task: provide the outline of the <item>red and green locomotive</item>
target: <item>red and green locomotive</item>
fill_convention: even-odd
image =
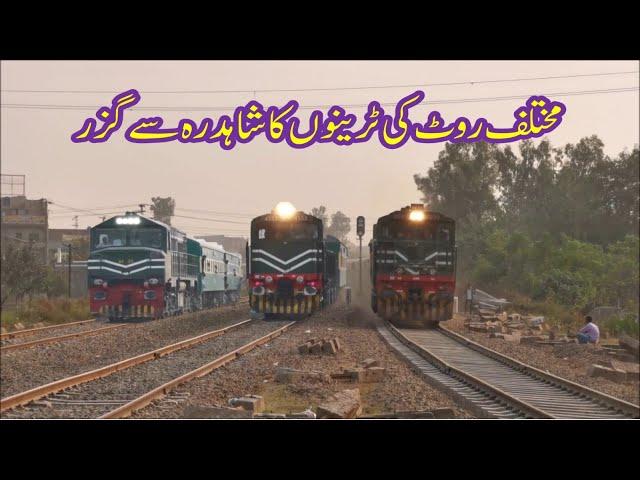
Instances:
[[[243,277],[241,255],[225,251],[221,245],[190,237],[177,228],[132,212],[103,221],[91,229],[91,246],[88,264],[88,280],[90,309],[93,314],[106,317],[111,320],[150,319],[189,312],[234,302],[238,300]]]
[[[251,309],[255,312],[264,313],[266,318],[277,315],[296,316],[310,314],[325,305],[336,301],[342,288],[346,286],[346,263],[347,249],[339,240],[331,236],[323,237],[323,225],[320,219],[296,210],[292,205],[282,201],[271,213],[254,218],[251,223],[251,244],[247,246],[247,265],[248,285]]]
[[[373,229],[373,237],[370,243],[371,275],[372,288],[371,301],[372,308],[378,315],[399,325],[420,327],[433,325],[451,318],[453,313],[453,302],[456,274],[455,220],[438,213],[427,210],[422,204],[414,204],[379,218]]]

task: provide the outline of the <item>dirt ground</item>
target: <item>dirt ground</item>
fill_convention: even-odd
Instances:
[[[587,375],[587,371],[590,365],[609,358],[601,346],[592,344],[582,345],[575,343],[560,345],[523,345],[511,343],[501,339],[489,338],[488,334],[468,331],[464,326],[464,319],[463,315],[457,315],[453,320],[442,323],[445,327],[497,352],[510,356],[522,362],[553,374],[638,405],[640,395],[639,381],[629,380],[623,383],[617,383],[611,380],[600,377],[593,378]]]
[[[452,398],[428,384],[392,351],[376,331],[372,315],[366,311],[344,305],[335,305],[325,311],[299,322],[289,330],[269,344],[253,351],[224,367],[180,387],[177,394],[184,401],[177,401],[171,396],[157,402],[135,414],[133,418],[184,418],[185,408],[196,406],[227,406],[230,398],[252,394],[264,396],[265,412],[282,413],[295,413],[310,408],[315,411],[318,405],[335,392],[347,389],[359,388],[362,402],[362,416],[401,411],[453,408],[455,418],[468,418],[472,415],[455,404]],[[297,381],[293,383],[276,383],[275,378],[277,367],[287,367],[299,370],[321,372],[328,374],[341,372],[345,368],[350,368],[368,358],[373,358],[386,368],[386,374],[383,380],[377,383],[353,383],[349,381],[332,379]],[[298,354],[297,346],[312,338],[338,338],[343,348],[336,354]]]

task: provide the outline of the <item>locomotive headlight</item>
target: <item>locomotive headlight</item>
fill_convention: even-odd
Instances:
[[[101,279],[94,279],[94,285],[98,286],[103,285],[104,281]]]
[[[292,217],[296,213],[296,208],[289,202],[279,202],[276,206],[274,210],[275,214],[283,219],[287,219]]]
[[[267,283],[271,283],[273,282],[273,278],[270,276],[266,276],[265,278],[265,282]]]
[[[156,278],[150,278],[148,281],[149,285],[157,285],[159,282],[160,281]]]
[[[421,210],[412,210],[409,215],[409,220],[415,222],[421,222],[425,220],[426,216],[425,217],[425,212]]]
[[[116,218],[116,224],[121,225],[136,225],[140,224],[140,218],[136,216],[126,216],[124,217],[120,217]]]
[[[304,282],[304,278],[301,276],[297,276],[296,281],[298,282],[296,283],[302,284]]]

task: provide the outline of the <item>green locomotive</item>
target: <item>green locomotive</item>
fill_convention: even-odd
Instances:
[[[179,229],[132,212],[128,212],[124,215],[113,217],[91,228],[91,245],[88,263],[88,280],[90,307],[93,314],[105,316],[112,320],[155,318],[217,306],[237,301],[243,279],[241,255],[225,251],[221,245],[190,237]]]

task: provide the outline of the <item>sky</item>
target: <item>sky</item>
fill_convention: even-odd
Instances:
[[[604,142],[606,154],[613,156],[639,143],[639,61],[2,61],[1,66],[1,173],[26,175],[26,197],[50,199],[50,228],[71,228],[76,214],[81,229],[99,222],[98,212],[108,217],[151,201],[152,196],[174,196],[177,208],[173,224],[194,235],[213,234],[246,235],[250,218],[269,212],[278,201],[288,201],[304,212],[323,204],[330,213],[340,209],[352,219],[351,240],[355,240],[355,217],[364,214],[367,225],[366,243],[376,218],[421,199],[412,175],[426,174],[445,145],[407,142],[401,149],[389,150],[375,140],[347,147],[325,144],[299,150],[266,141],[262,136],[226,152],[215,144],[135,144],[124,140],[124,129],[139,118],[157,113],[126,110],[123,127],[104,144],[72,143],[69,136],[120,92],[134,88],[142,94],[138,107],[178,107],[184,111],[157,111],[167,126],[175,126],[182,117],[198,122],[206,116],[214,119],[255,98],[264,105],[283,105],[292,98],[303,105],[343,105],[394,102],[420,88],[426,93],[426,101],[544,95],[566,104],[567,111],[559,128],[544,137],[557,147],[596,133]],[[462,115],[472,120],[482,116],[497,126],[511,127],[514,112],[526,98],[423,105],[411,109],[411,120],[424,121],[429,111],[437,109],[448,122]],[[565,93],[623,89],[632,91],[571,95]],[[229,111],[188,110],[193,107],[229,107]],[[347,109],[357,115],[360,126],[365,108]],[[298,113],[303,126],[310,111],[304,110]],[[193,93],[205,90],[239,91],[230,93]]]

